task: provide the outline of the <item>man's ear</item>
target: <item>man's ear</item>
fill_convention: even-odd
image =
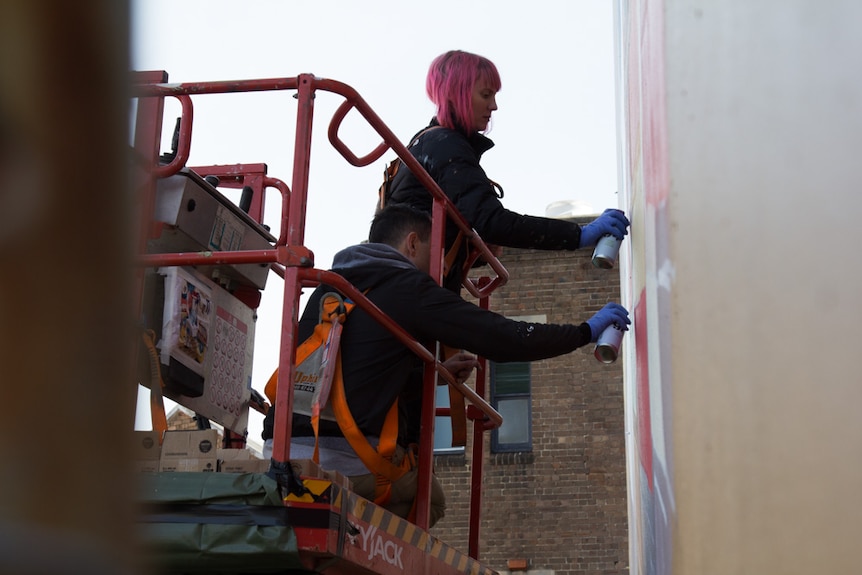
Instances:
[[[414,231],[410,231],[405,238],[405,242],[404,244],[407,251],[407,255],[412,258],[417,254],[419,241],[419,235]]]

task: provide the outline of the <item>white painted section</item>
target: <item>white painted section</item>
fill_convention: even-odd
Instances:
[[[862,277],[862,257],[853,253],[860,243],[862,120],[862,3],[851,0],[721,1],[619,0],[617,13],[621,16],[619,37],[621,136],[621,201],[634,220],[624,278],[628,303],[645,302],[646,337],[626,355],[632,543],[629,573],[727,574],[858,572],[858,544],[862,514],[862,376],[859,372]],[[638,412],[637,362],[647,356],[653,476],[646,476],[639,423],[647,414]],[[654,139],[658,119],[667,143]],[[659,77],[650,58],[660,58]],[[655,186],[667,183],[666,198]]]

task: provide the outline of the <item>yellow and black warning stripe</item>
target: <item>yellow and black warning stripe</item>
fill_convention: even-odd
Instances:
[[[364,522],[374,526],[391,536],[401,540],[407,545],[414,547],[449,566],[458,572],[473,575],[497,575],[495,571],[483,565],[466,554],[432,536],[412,523],[387,511],[363,498],[351,493],[349,501],[349,508],[352,515]]]
[[[289,493],[283,500],[289,502],[318,503],[330,503],[332,498],[332,490],[333,484],[328,480],[312,478],[302,478],[302,484],[305,489],[303,494],[297,494]]]
[[[291,520],[294,525],[312,526],[321,528],[338,529],[339,517],[345,511],[348,516],[340,519],[349,523],[351,516],[404,543],[405,547],[410,547],[450,567],[452,572],[468,575],[498,575],[495,571],[483,565],[466,554],[434,537],[414,524],[387,511],[383,508],[325,479],[303,478],[302,482],[307,492],[302,495],[290,495],[285,498],[285,502],[316,503],[327,503],[328,509],[291,508]]]

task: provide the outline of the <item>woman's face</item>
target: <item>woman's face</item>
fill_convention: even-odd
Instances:
[[[473,131],[483,131],[487,129],[493,111],[497,110],[496,99],[495,100],[496,91],[491,87],[487,81],[479,79],[473,87],[472,105],[473,115]]]

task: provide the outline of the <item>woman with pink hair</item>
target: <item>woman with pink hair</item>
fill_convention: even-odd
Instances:
[[[480,165],[480,158],[495,144],[483,134],[488,130],[493,111],[497,110],[496,95],[501,88],[501,78],[493,62],[482,56],[454,49],[432,60],[426,79],[426,92],[436,107],[436,113],[429,125],[414,136],[409,146],[411,154],[418,160],[485,242],[492,245],[547,250],[572,250],[594,246],[603,235],[610,234],[622,240],[630,223],[622,211],[614,209],[605,210],[597,219],[583,227],[568,221],[519,214],[508,210],[501,203],[503,190],[489,179]],[[400,166],[382,203],[403,203],[431,212],[432,195],[405,166]],[[457,293],[460,289],[463,264],[467,255],[466,245],[460,246],[443,284]],[[446,240],[447,250],[456,242],[457,229],[447,225]]]

